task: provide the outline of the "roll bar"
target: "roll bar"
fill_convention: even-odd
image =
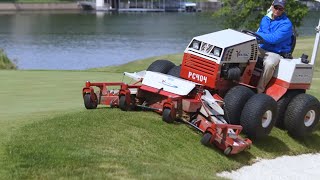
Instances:
[[[317,55],[318,51],[319,44],[320,34],[320,20],[319,18],[319,23],[317,27],[315,28],[316,32],[316,36],[313,49],[311,61],[311,63],[309,64],[314,65]]]

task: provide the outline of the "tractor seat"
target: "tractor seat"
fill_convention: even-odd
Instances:
[[[296,33],[295,29],[293,29],[293,33],[291,37],[292,43],[291,47],[291,51],[288,53],[279,54],[284,58],[287,59],[293,59],[292,53],[293,53],[296,43]],[[258,55],[257,61],[255,66],[254,71],[261,74],[262,75],[264,67],[263,64],[263,58],[259,56]]]
[[[297,34],[295,28],[293,28],[293,33],[291,37],[292,43],[291,47],[291,51],[288,53],[280,53],[281,56],[288,59],[293,59],[293,56],[292,55],[295,48],[296,42],[296,38]]]
[[[295,28],[293,28],[293,33],[291,37],[292,43],[291,47],[291,51],[288,53],[280,53],[280,55],[284,58],[289,59],[293,59],[293,56],[292,55],[295,48],[296,42],[296,38],[297,34]],[[257,67],[261,69],[263,69],[263,60],[262,58],[258,56],[256,68]]]

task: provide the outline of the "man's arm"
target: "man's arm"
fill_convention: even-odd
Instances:
[[[264,16],[261,20],[259,27],[257,31],[257,33],[269,33],[270,18],[268,16]]]
[[[257,34],[261,36],[267,43],[272,44],[276,44],[292,36],[293,32],[292,31],[292,24],[289,22],[285,22],[275,31],[274,32],[258,31]]]

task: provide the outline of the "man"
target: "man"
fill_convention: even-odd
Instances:
[[[257,87],[258,93],[263,93],[267,85],[271,79],[273,75],[275,68],[279,63],[281,58],[284,58],[280,55],[286,54],[291,52],[292,41],[291,38],[293,31],[292,23],[291,22],[285,13],[285,0],[274,0],[274,1],[271,7],[271,11],[269,12],[262,18],[257,34],[261,36],[265,40],[264,44],[260,44],[260,49],[259,47],[260,54],[263,58],[263,63],[264,69],[262,75],[260,79]]]

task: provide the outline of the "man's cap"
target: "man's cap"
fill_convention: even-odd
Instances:
[[[286,1],[284,0],[274,0],[273,5],[276,6],[280,6],[284,8],[285,6]]]

